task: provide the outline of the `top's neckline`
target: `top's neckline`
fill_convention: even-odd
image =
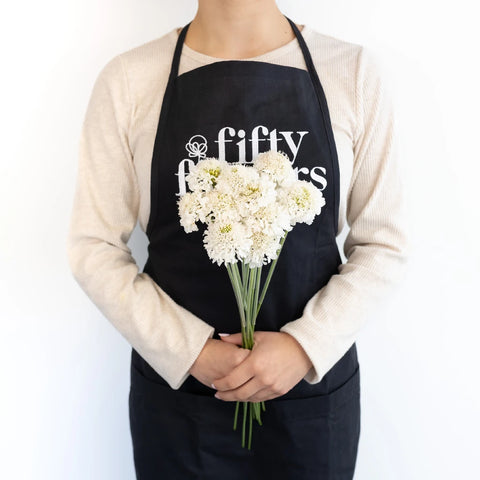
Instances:
[[[219,61],[232,60],[248,61],[255,60],[271,60],[285,54],[298,46],[299,47],[296,35],[291,41],[277,48],[257,56],[238,59],[225,58],[212,56],[202,53],[191,48],[184,42],[183,44],[182,53],[189,57],[202,63]],[[310,32],[309,24],[299,24],[299,29],[303,37],[308,36]],[[171,31],[176,41],[180,33],[182,27],[177,27]]]

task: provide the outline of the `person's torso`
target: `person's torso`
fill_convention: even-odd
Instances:
[[[338,270],[341,260],[336,241],[340,196],[339,166],[335,141],[326,98],[308,46],[295,24],[289,20],[297,36],[298,44],[308,70],[261,61],[223,60],[177,75],[186,27],[177,42],[168,86],[164,94],[151,165],[151,210],[146,232],[149,239],[149,256],[144,269],[170,297],[215,327],[216,331],[234,331],[240,328],[231,286],[226,281],[226,272],[211,263],[204,250],[200,231],[187,235],[180,226],[177,209],[177,198],[186,192],[185,174],[195,162],[208,155],[232,162],[250,163],[260,151],[280,149],[288,154],[299,178],[309,181],[323,191],[326,205],[311,224],[296,225],[286,241],[257,319],[256,329],[277,331],[286,323],[300,317],[306,303]],[[321,383],[312,386],[302,381],[286,394],[289,398],[308,397],[327,392],[331,384],[344,380],[357,365],[356,351],[354,346]],[[210,394],[200,382],[191,377],[180,387],[191,392]],[[160,384],[163,379],[148,371]],[[277,50],[286,51],[290,45],[286,45]],[[141,369],[149,369],[142,361]]]
[[[130,97],[132,112],[129,134],[129,143],[134,159],[134,165],[138,179],[140,199],[139,218],[140,227],[145,232],[150,212],[150,182],[152,151],[164,92],[168,79],[173,51],[179,34],[176,27],[162,37],[122,53]],[[346,204],[353,168],[353,143],[357,126],[355,98],[355,78],[356,60],[360,46],[318,33],[306,25],[302,30],[327,98],[333,132],[337,149],[340,172],[339,234],[344,228],[346,215]],[[288,44],[265,54],[248,59],[295,67],[306,70],[305,62],[297,40],[293,39]],[[191,49],[184,43],[179,66],[179,75],[218,60]],[[314,180],[316,171],[306,172],[304,178]]]

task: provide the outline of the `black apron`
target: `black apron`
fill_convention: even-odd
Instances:
[[[340,189],[338,158],[325,95],[303,36],[294,23],[287,17],[303,53],[308,70],[258,61],[238,60],[217,61],[178,75],[181,50],[189,24],[179,34],[163,99],[154,146],[151,170],[151,210],[146,232],[149,241],[148,258],[144,270],[174,300],[214,327],[216,332],[240,333],[240,320],[234,294],[226,269],[210,261],[202,241],[203,228],[187,234],[180,225],[177,204],[178,196],[188,191],[185,179],[190,167],[204,157],[222,158],[230,162],[250,163],[258,153],[271,149],[287,152],[300,178],[311,181],[322,191],[327,203],[311,225],[297,224],[287,237],[256,322],[256,331],[278,331],[286,323],[300,317],[307,301],[337,273],[341,258],[336,242]],[[176,391],[132,348],[129,409],[135,468],[138,479],[251,479],[266,480],[352,479],[355,466],[360,429],[360,382],[356,343],[345,354],[317,384],[310,384],[303,379],[287,393],[265,402],[261,426],[254,420],[251,451],[240,445],[243,407],[239,409],[237,429],[232,430],[236,402],[216,399],[214,389],[204,385],[191,374]],[[262,284],[268,272],[268,265],[262,269]]]

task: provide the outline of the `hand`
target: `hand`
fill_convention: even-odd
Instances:
[[[214,386],[218,391],[215,397],[228,401],[243,401],[258,402],[271,399],[284,394],[296,385],[306,374],[312,366],[311,361],[301,346],[294,337],[285,332],[255,331],[254,336],[254,344],[250,354],[226,376],[220,376],[214,379]],[[242,346],[241,333],[236,333],[222,338],[221,341]]]
[[[221,340],[209,338],[205,344],[202,350],[189,371],[189,373],[202,383],[212,388],[212,383],[215,378],[219,378],[228,374],[231,370],[237,366],[251,353],[250,349],[241,348],[235,344],[224,342]]]

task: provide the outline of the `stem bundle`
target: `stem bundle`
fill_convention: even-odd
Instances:
[[[254,331],[257,317],[264,299],[278,259],[288,232],[285,233],[280,242],[280,247],[277,253],[277,257],[271,264],[263,287],[260,294],[260,289],[262,266],[258,267],[251,267],[242,261],[240,270],[237,263],[226,263],[225,265],[233,288],[239,311],[241,321],[242,343],[243,348],[253,349],[254,343]],[[243,401],[243,408],[242,441],[242,447],[245,447],[245,434],[247,415],[247,408],[249,412],[249,430],[248,449],[251,449],[252,428],[253,418],[262,426],[260,414],[261,410],[265,411],[265,402],[253,402]],[[236,401],[236,405],[233,428],[236,431],[240,401]]]

